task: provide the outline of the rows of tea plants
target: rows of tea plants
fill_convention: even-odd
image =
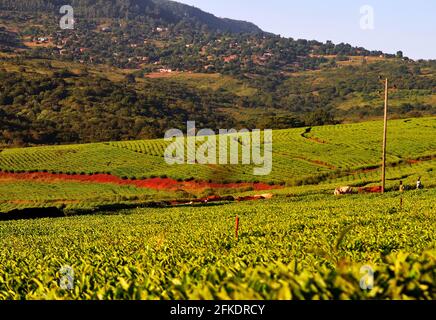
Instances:
[[[98,207],[103,204],[114,204],[122,202],[141,203],[152,201],[183,199],[189,199],[211,195],[225,195],[242,196],[258,194],[259,192],[242,189],[229,189],[211,190],[207,189],[191,190],[158,190],[136,187],[132,185],[120,185],[108,183],[69,181],[17,180],[0,179],[0,212],[8,212],[14,209],[21,209],[33,207],[50,207],[63,205],[72,209],[81,209]],[[281,186],[268,192],[278,196],[289,196],[315,194],[323,193],[331,195],[336,187],[348,185],[355,187],[355,191],[362,186],[375,186],[380,184],[380,169],[327,180],[317,185],[306,184],[305,186]],[[408,190],[415,189],[417,178],[420,176],[425,188],[434,188],[436,180],[435,161],[427,161],[419,163],[389,168],[386,173],[391,177],[387,182],[387,188],[391,191],[398,190],[400,179]],[[225,167],[220,167],[214,177],[210,176],[204,178],[226,179],[229,174]]]
[[[436,118],[423,118],[417,119],[396,120],[388,123],[388,155],[393,161],[395,158],[410,159],[414,159],[419,156],[431,153],[436,149],[436,140],[432,137],[436,136]],[[379,156],[379,150],[380,138],[378,133],[383,131],[383,123],[379,121],[354,124],[316,127],[312,128],[311,134],[315,137],[327,142],[327,144],[336,143],[341,143],[345,148],[349,148],[355,152],[360,150],[366,154],[369,159]]]
[[[159,157],[163,157],[165,150],[169,144],[162,140],[139,140],[141,141],[136,141],[114,142],[110,142],[109,145],[115,147],[122,148],[133,151],[138,153],[147,154]]]
[[[430,161],[426,161],[401,165],[393,167],[388,167],[386,172],[388,177],[387,188],[391,189],[395,189],[399,187],[399,182],[402,181],[405,186],[410,189],[415,188],[417,179],[420,177],[425,187],[432,188],[436,187],[436,163],[435,159]],[[360,171],[353,174],[333,179],[328,179],[328,183],[334,183],[337,185],[342,185],[346,184],[354,186],[359,186],[380,185],[381,169],[376,170]]]
[[[115,204],[123,202],[142,202],[168,200],[186,197],[185,193],[166,191],[160,191],[132,186],[126,185],[119,185],[100,183],[64,182],[24,181],[0,181],[0,219],[2,212],[7,212],[16,209],[54,207],[63,205],[68,209],[81,209],[98,207],[103,204]]]
[[[273,168],[271,174],[266,176],[253,176],[253,165],[221,166],[199,165],[182,165],[170,166],[165,163],[164,151],[168,143],[161,140],[116,142],[81,145],[16,149],[6,149],[0,152],[0,170],[13,172],[30,171],[42,171],[72,173],[109,173],[122,177],[146,178],[156,176],[166,176],[178,179],[183,179],[244,181],[285,182],[290,183],[310,181],[319,181],[321,177],[329,176],[336,177],[338,172],[358,170],[379,165],[381,150],[381,129],[379,121],[356,124],[318,127],[311,128],[310,133],[305,133],[308,129],[301,128],[275,131],[273,137]],[[390,122],[389,127],[388,163],[392,165],[411,159],[416,159],[436,154],[436,142],[433,138],[436,134],[435,118],[420,118],[422,119],[396,120]]]
[[[99,215],[19,221],[0,221],[0,299],[282,299],[436,299],[436,210],[434,201],[436,193],[435,189],[403,193],[403,207],[399,206],[399,193],[380,195],[365,195],[335,198],[330,195],[308,194],[288,198],[282,197],[266,202],[250,202],[217,206],[127,210],[113,216],[110,212]],[[365,275],[360,273],[362,267],[371,267],[375,273],[373,290],[362,290],[360,281]],[[240,219],[239,238],[235,239],[234,224],[236,214]],[[66,281],[72,286],[60,287]]]

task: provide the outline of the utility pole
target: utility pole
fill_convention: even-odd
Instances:
[[[383,150],[382,171],[382,193],[386,192],[385,191],[386,183],[386,159],[387,151],[386,153],[387,143],[387,136],[388,116],[388,80],[386,77],[385,84],[385,97],[384,118],[384,127],[383,146]]]

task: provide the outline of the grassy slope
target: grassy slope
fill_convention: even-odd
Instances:
[[[70,173],[91,173],[106,172],[122,177],[142,178],[165,176],[177,179],[211,180],[217,182],[256,181],[284,183],[289,187],[273,192],[279,195],[317,193],[330,193],[337,185],[350,185],[355,186],[378,185],[380,180],[380,150],[382,126],[379,121],[356,124],[319,127],[314,127],[311,132],[303,137],[304,129],[296,129],[275,131],[273,137],[273,170],[271,176],[252,176],[252,166],[166,165],[163,155],[167,142],[156,140],[105,143],[82,145],[12,149],[3,150],[0,154],[0,170],[13,172],[43,171]],[[194,196],[184,193],[150,191],[129,186],[115,186],[109,185],[35,181],[31,183],[3,180],[0,183],[0,211],[7,211],[15,207],[44,206],[65,203],[73,207],[86,208],[97,204],[130,201],[184,198]],[[425,187],[434,187],[436,143],[433,138],[436,133],[435,118],[423,118],[419,119],[397,120],[389,122],[389,137],[387,181],[389,188],[397,187],[400,179],[408,185],[413,185],[418,176],[422,176]],[[221,195],[242,191],[220,190]],[[295,185],[309,184],[302,188]],[[422,161],[409,161],[422,158]]]
[[[436,189],[379,195],[355,195],[344,197],[332,197],[332,189],[340,183],[371,183],[371,179],[378,179],[378,171],[368,171],[329,180],[321,184],[286,188],[273,191],[276,195],[271,201],[234,203],[225,205],[191,206],[163,209],[136,209],[63,218],[13,221],[0,221],[0,299],[304,299],[434,299],[436,239],[434,198]],[[162,165],[161,153],[163,146],[161,140],[3,150],[0,154],[1,168],[11,170],[49,169],[55,171],[110,171],[114,173],[147,175],[151,172],[187,175],[197,172],[204,177],[217,177],[209,172],[209,167],[178,167],[170,169]],[[377,121],[351,125],[316,127],[304,138],[301,129],[275,131],[275,170],[281,170],[283,178],[304,178],[301,163],[327,173],[333,171],[325,165],[355,169],[376,163],[380,139],[371,138],[382,129]],[[63,201],[69,205],[83,207],[106,201],[121,202],[134,199],[144,200],[165,195],[134,187],[90,184],[0,181],[0,201],[7,201],[0,208],[52,205]],[[395,163],[401,160],[434,154],[435,118],[391,121],[389,161]],[[390,179],[411,175],[405,182],[412,183],[418,173],[423,175],[425,183],[434,181],[434,160],[396,166],[387,170]],[[362,291],[359,284],[361,277],[360,268],[367,264],[376,270],[375,290]],[[62,266],[71,266],[74,271],[74,289],[70,291],[58,289]],[[241,218],[239,242],[234,239],[234,218],[236,214]],[[236,179],[239,168],[226,179]],[[296,161],[303,156],[313,161]],[[321,160],[323,164],[313,164],[314,159]]]
[[[273,171],[271,175],[263,177],[252,176],[252,166],[228,166],[216,167],[197,165],[167,166],[163,157],[165,148],[169,143],[162,140],[153,140],[118,142],[63,146],[40,147],[16,149],[5,149],[0,154],[0,170],[42,170],[77,173],[86,172],[90,173],[106,172],[119,176],[140,177],[167,175],[173,178],[188,178],[220,180],[241,180],[282,181],[289,182],[339,170],[355,170],[368,168],[379,164],[381,151],[382,123],[374,121],[356,124],[316,127],[304,137],[305,128],[275,131],[273,135]],[[389,131],[388,162],[392,164],[429,155],[435,155],[436,144],[433,138],[436,133],[435,118],[423,118],[419,119],[399,120],[389,121]]]
[[[395,86],[395,80],[401,80],[401,76],[397,74],[392,74],[392,70],[401,65],[408,67],[407,63],[394,62],[381,58],[368,58],[365,65],[362,64],[362,57],[351,57],[350,61],[338,62],[338,68],[325,68],[321,70],[310,71],[294,73],[285,81],[285,86],[297,95],[303,93],[310,93],[315,94],[321,90],[333,87],[336,87],[366,78],[369,83],[381,74],[388,76],[393,83],[391,87]],[[380,85],[380,90],[375,90],[367,94],[358,91],[336,98],[329,102],[338,109],[343,111],[347,111],[355,107],[360,107],[373,108],[383,106],[384,102],[384,96],[380,91],[382,87]],[[405,89],[399,90],[391,88],[390,98],[389,102],[391,107],[398,107],[404,104],[427,104],[435,107],[436,97],[435,91],[423,89],[407,90]],[[426,68],[422,68],[420,74],[415,76],[418,79],[434,79],[435,73],[434,69]],[[359,118],[351,118],[355,121]]]

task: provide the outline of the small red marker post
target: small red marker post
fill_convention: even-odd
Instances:
[[[237,214],[235,222],[235,234],[236,240],[238,240],[239,226],[239,217]]]

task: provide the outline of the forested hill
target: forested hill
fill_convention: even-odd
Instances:
[[[211,31],[220,32],[245,33],[260,33],[263,31],[252,23],[228,19],[222,19],[191,6],[167,0],[72,0],[68,2],[74,9],[78,17],[95,18],[124,18],[136,20],[153,20],[157,23],[172,24],[187,23],[196,28],[205,28]],[[60,7],[67,3],[63,0],[0,0],[0,10],[10,10],[28,12],[45,12],[58,13]]]
[[[187,120],[195,120],[200,128],[279,129],[372,119],[383,115],[382,84],[378,77],[387,77],[391,80],[390,117],[413,117],[436,115],[436,61],[412,61],[401,53],[389,54],[346,44],[287,38],[263,32],[253,24],[216,17],[193,7],[164,0],[0,0],[0,148],[14,146],[155,138],[161,138],[167,129],[184,127]],[[74,30],[60,28],[60,8],[66,2],[74,6]]]

